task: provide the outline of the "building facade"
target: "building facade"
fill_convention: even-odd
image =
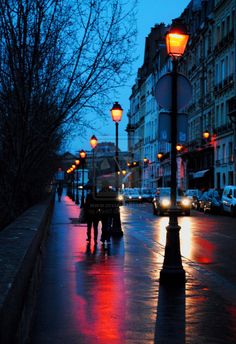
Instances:
[[[198,188],[203,189],[211,187],[223,189],[225,185],[232,184],[236,185],[236,164],[235,160],[236,148],[236,131],[235,126],[230,119],[230,114],[236,114],[236,65],[235,61],[236,43],[235,0],[211,0],[207,1],[195,0],[190,2],[180,17],[189,29],[190,39],[185,54],[179,62],[179,72],[185,75],[191,82],[193,94],[191,102],[184,110],[188,117],[188,140],[178,154],[177,163],[177,172],[178,186],[184,189],[191,188]],[[159,104],[153,105],[152,112],[149,105],[152,101],[156,102],[155,97],[155,84],[162,75],[170,70],[170,62],[161,47],[165,46],[164,35],[168,28],[156,25],[149,35],[149,40],[156,40],[156,51],[151,55],[145,51],[145,59],[148,56],[153,67],[148,74],[141,73],[142,77],[133,89],[130,99],[131,104],[136,102],[136,107],[131,106],[131,114],[135,113],[136,117],[141,116],[142,122],[133,120],[134,132],[144,136],[138,138],[140,143],[137,151],[131,140],[130,151],[134,152],[137,160],[141,162],[144,155],[153,162],[155,177],[152,182],[144,167],[139,171],[140,185],[155,186],[168,186],[170,182],[170,144],[161,141],[158,135],[158,120],[160,112],[164,111]],[[158,161],[156,157],[157,152],[163,152],[163,157]],[[152,126],[156,134],[149,139]],[[149,97],[150,83],[151,79],[153,92]],[[209,132],[209,137],[204,139],[204,132]],[[160,32],[153,35],[154,29]],[[144,64],[141,68],[142,72],[146,62],[144,59]],[[145,123],[141,130],[140,123]]]

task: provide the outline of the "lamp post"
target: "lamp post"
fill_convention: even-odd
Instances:
[[[171,100],[171,207],[169,211],[169,225],[165,228],[167,229],[164,261],[162,269],[160,273],[160,283],[165,284],[185,284],[185,272],[182,265],[180,250],[180,246],[179,233],[180,227],[178,224],[178,211],[176,203],[176,195],[177,181],[176,177],[177,165],[176,159],[177,129],[177,114],[178,110],[177,105],[177,81],[178,75],[177,70],[179,57],[183,56],[188,40],[189,36],[186,32],[186,28],[179,20],[175,20],[166,35],[166,43],[168,55],[172,58],[172,64],[173,68],[172,71]]]
[[[146,169],[148,165],[149,161],[149,159],[145,157],[143,159],[143,176],[142,187],[147,187],[147,178],[148,180],[147,176],[147,172]]]
[[[158,186],[161,187],[164,185],[164,177],[163,175],[161,176],[161,160],[163,156],[163,153],[162,152],[158,152],[157,155],[157,157],[159,161],[159,172],[158,170],[159,175]],[[160,179],[161,178],[161,181]]]
[[[98,141],[95,135],[93,135],[90,139],[90,144],[92,148],[93,154],[92,163],[93,179],[93,194],[95,193],[96,189],[96,184],[95,167],[95,149],[97,146]]]
[[[115,186],[117,194],[118,194],[119,186],[119,177],[118,173],[119,169],[119,161],[118,140],[118,127],[119,123],[121,120],[123,112],[121,105],[117,102],[116,101],[113,105],[112,109],[110,110],[112,119],[115,123],[115,135],[116,139],[115,160]],[[117,213],[113,218],[113,234],[117,236],[122,236],[123,232],[121,228],[120,211],[118,206]]]
[[[229,115],[228,113],[231,122],[233,126],[233,133],[234,143],[233,141],[234,153],[233,151],[234,157],[233,156],[234,161],[234,165],[233,180],[233,184],[236,185],[236,97],[234,97],[232,101],[230,102]]]
[[[80,159],[82,167],[82,190],[81,201],[80,208],[83,208],[84,206],[84,168],[86,156],[86,152],[83,150],[81,150],[79,154],[80,155]]]
[[[75,163],[76,169],[75,167],[76,175],[76,198],[75,202],[78,206],[79,202],[78,189],[78,169],[80,162],[80,161],[81,160],[77,159],[76,158]]]
[[[75,164],[72,164],[71,169],[72,167],[72,201],[76,200],[75,199],[75,174],[74,172],[76,167]]]

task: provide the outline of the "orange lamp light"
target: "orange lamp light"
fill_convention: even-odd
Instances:
[[[75,162],[76,167],[80,164],[80,160],[78,159],[76,159]]]
[[[166,43],[167,51],[168,55],[174,57],[172,58],[177,58],[183,56],[186,47],[189,39],[189,34],[188,36],[186,28],[185,26],[182,22],[178,20],[174,20],[172,23],[170,30],[167,32],[166,37]]]
[[[113,105],[112,109],[110,110],[112,118],[113,121],[117,123],[120,122],[121,118],[122,118],[123,110],[121,106],[118,102],[115,102]]]
[[[163,153],[159,152],[157,155],[157,158],[160,159],[163,157]]]
[[[177,144],[176,146],[176,150],[179,152],[182,150],[183,146],[181,144]]]
[[[207,138],[208,140],[210,136],[210,132],[207,130],[203,132],[203,138],[207,140]]]
[[[90,140],[90,144],[93,149],[95,149],[97,145],[98,141],[95,135],[93,135]]]
[[[81,150],[79,154],[80,154],[80,158],[82,159],[85,159],[86,157],[86,152],[83,150]]]

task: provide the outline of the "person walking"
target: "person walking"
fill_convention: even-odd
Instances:
[[[62,195],[63,189],[61,184],[58,184],[57,189],[58,199],[59,203],[61,201],[61,197]]]
[[[100,214],[102,225],[102,233],[100,241],[104,244],[106,241],[109,245],[110,242],[111,232],[113,213],[114,209],[114,204],[115,194],[113,190],[108,187],[110,186],[104,185],[101,190],[98,194],[97,197],[99,200],[99,204]]]
[[[94,243],[96,246],[97,242],[98,231],[99,215],[99,210],[97,204],[96,198],[92,190],[91,186],[88,190],[84,206],[85,216],[85,217],[87,224],[87,239],[86,239],[90,244],[91,240],[91,234],[92,228],[93,226],[94,234]]]

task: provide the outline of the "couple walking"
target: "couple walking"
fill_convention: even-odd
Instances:
[[[90,242],[91,238],[92,226],[94,230],[94,243],[97,244],[98,230],[98,224],[100,220],[102,224],[102,229],[101,242],[103,243],[107,242],[108,244],[110,241],[113,218],[119,204],[117,201],[117,196],[116,192],[112,190],[106,185],[104,185],[101,190],[97,193],[90,187],[87,194],[85,204],[85,214],[87,225],[87,241]]]

